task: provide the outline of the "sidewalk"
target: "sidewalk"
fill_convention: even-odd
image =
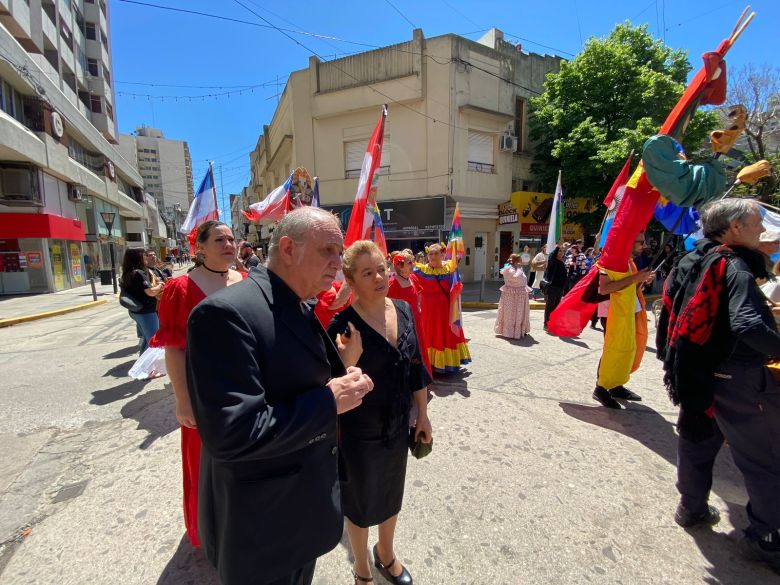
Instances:
[[[0,327],[8,326],[97,306],[118,299],[114,296],[112,285],[101,285],[96,281],[97,300],[94,300],[91,287],[88,281],[85,285],[75,288],[54,293],[33,294],[10,296],[0,296]],[[186,272],[186,267],[174,270],[174,277]]]

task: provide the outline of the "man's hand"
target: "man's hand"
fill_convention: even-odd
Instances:
[[[634,273],[633,278],[634,282],[638,284],[641,283],[648,284],[652,283],[652,282],[655,277],[655,273],[651,272],[649,268],[642,268],[644,269],[637,271],[639,272]]]
[[[374,386],[372,381],[368,375],[362,373],[362,369],[355,367],[349,367],[345,376],[331,379],[326,386],[333,392],[336,403],[337,410],[337,414],[341,414],[355,408],[361,404],[364,396],[373,389]]]
[[[183,400],[176,399],[175,412],[177,420],[182,426],[194,429],[198,428],[197,427],[191,403],[189,399]]]
[[[432,440],[432,426],[428,417],[427,414],[419,414],[415,426],[415,440],[419,440],[423,443],[430,443]]]

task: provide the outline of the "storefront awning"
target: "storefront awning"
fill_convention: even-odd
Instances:
[[[51,214],[17,213],[0,213],[0,238],[16,239],[23,238],[50,238],[77,241],[86,241],[84,225],[80,220]]]

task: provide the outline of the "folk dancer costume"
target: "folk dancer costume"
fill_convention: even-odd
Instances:
[[[417,336],[417,340],[424,365],[429,375],[432,374],[430,359],[428,351],[428,347],[425,342],[421,309],[421,299],[422,287],[417,276],[413,273],[409,275],[410,286],[406,287],[402,286],[395,273],[390,277],[389,282],[387,297],[391,299],[396,299],[406,301],[411,307],[415,327]],[[400,255],[396,255],[392,259],[394,266],[404,262],[404,257]]]
[[[678,157],[677,142],[700,105],[719,105],[724,103],[727,89],[725,56],[752,18],[743,12],[730,37],[722,41],[716,51],[703,54],[704,65],[692,80],[656,135],[647,140],[643,148],[642,159],[627,184],[596,267],[578,282],[551,315],[548,325],[551,334],[570,338],[580,334],[593,314],[593,301],[583,298],[599,276],[599,270],[606,270],[613,279],[625,277],[634,240],[652,218],[660,196],[682,208],[697,207],[720,196],[726,185],[725,174],[717,156],[731,148],[744,127],[744,109],[735,111],[730,130],[713,132],[710,138],[716,155],[701,164],[693,164]],[[633,286],[627,291],[613,292],[609,318],[613,334],[606,337],[599,374],[600,384],[619,386],[627,381],[637,355]],[[615,345],[621,337],[631,344],[628,348]]]
[[[527,284],[527,280],[523,266],[514,266],[507,264],[500,271],[505,283],[500,289],[501,293],[494,330],[497,335],[512,339],[520,339],[530,332],[530,316],[529,293],[531,289]]]
[[[432,268],[426,264],[417,264],[413,272],[421,287],[422,332],[427,346],[431,366],[434,373],[451,373],[459,371],[461,366],[470,363],[471,359],[462,328],[458,328],[457,334],[451,327],[450,318],[452,304],[458,302],[460,284],[456,272],[456,266],[452,260],[445,260],[441,268]]]

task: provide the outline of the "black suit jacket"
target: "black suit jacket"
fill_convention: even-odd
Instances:
[[[337,469],[336,408],[333,394],[325,385],[329,379],[346,373],[337,353],[313,314],[304,316],[298,298],[280,278],[263,267],[252,270],[245,280],[209,296],[191,312],[187,330],[187,371],[188,387],[202,443],[199,491],[199,532],[207,557],[217,568],[223,585],[264,583],[283,576],[334,548],[341,538],[343,525]]]

